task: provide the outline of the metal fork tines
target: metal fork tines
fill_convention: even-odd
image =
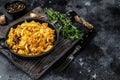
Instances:
[[[68,56],[65,60],[59,67],[55,69],[55,71],[60,72],[64,70],[72,61],[74,59],[74,55],[80,50],[81,46],[79,45],[77,45],[72,53],[68,55]]]

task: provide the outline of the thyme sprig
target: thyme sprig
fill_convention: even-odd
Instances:
[[[47,8],[44,10],[47,16],[49,21],[52,22],[58,20],[60,20],[63,25],[62,29],[61,30],[62,36],[66,38],[68,38],[73,41],[73,40],[78,39],[82,39],[82,35],[83,35],[80,30],[78,30],[76,26],[74,26],[70,19],[69,20],[66,16],[66,14],[61,13],[50,8],[50,9]],[[59,23],[57,23],[57,27],[61,26],[61,24]]]

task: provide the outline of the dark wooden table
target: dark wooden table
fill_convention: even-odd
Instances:
[[[28,8],[27,7],[27,12],[33,9],[38,6],[42,6],[40,7],[44,8],[48,7],[49,9],[50,7],[54,9],[55,10],[62,12],[66,12],[66,11],[71,9],[75,11],[82,17],[94,25],[96,29],[97,33],[97,35],[93,38],[91,42],[90,41],[82,51],[78,52],[78,54],[74,60],[64,72],[59,73],[55,73],[51,67],[40,79],[41,80],[119,80],[120,78],[120,68],[119,70],[120,64],[120,35],[120,18],[119,20],[120,14],[120,6],[119,2],[115,2],[120,0],[95,0],[84,0],[86,1],[80,0],[65,0],[65,2],[64,2],[60,0],[53,1],[53,0],[29,0],[31,1],[23,0],[28,3],[27,4]],[[0,80],[32,80],[31,78],[22,71],[17,68],[1,53],[0,56]],[[11,1],[9,0],[0,0],[0,13],[2,13],[6,15],[7,16],[8,24],[15,20],[15,19],[4,10],[4,6],[6,2]],[[4,26],[0,25],[0,30],[4,30],[1,32],[0,33],[0,37],[5,36],[2,34],[6,32],[3,31],[7,28]]]

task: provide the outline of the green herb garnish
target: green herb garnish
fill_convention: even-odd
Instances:
[[[61,28],[62,35],[63,37],[68,38],[73,41],[73,40],[78,39],[82,39],[82,35],[81,31],[76,28],[78,27],[76,27],[72,24],[71,20],[66,17],[66,14],[61,13],[50,8],[50,9],[45,8],[47,9],[44,10],[47,15],[49,21],[52,22],[58,20],[60,20],[63,25],[62,30]],[[59,23],[56,24],[58,28],[60,26],[62,25]]]

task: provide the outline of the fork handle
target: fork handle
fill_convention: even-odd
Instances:
[[[80,50],[81,46],[79,45],[77,45],[72,53],[72,55],[74,55]]]

